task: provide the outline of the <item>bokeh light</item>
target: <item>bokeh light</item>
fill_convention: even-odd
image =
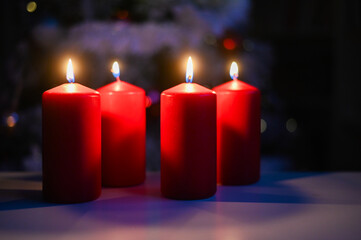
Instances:
[[[159,103],[160,99],[160,95],[159,91],[155,90],[150,90],[147,95],[151,100],[152,103],[154,104]]]
[[[6,125],[11,128],[15,127],[16,124],[18,120],[18,115],[17,113],[14,113],[10,114],[10,115],[6,117]]]
[[[296,120],[292,118],[291,118],[287,120],[286,125],[286,129],[291,133],[295,132],[297,129],[297,127],[298,125]]]
[[[261,119],[261,124],[260,122],[261,126],[261,133],[265,132],[267,128],[267,122],[263,119]]]
[[[152,101],[150,97],[148,96],[146,96],[146,105],[145,103],[146,107],[147,108],[148,108],[152,105]]]
[[[245,50],[251,52],[249,51],[253,51],[254,47],[254,45],[253,41],[247,39],[243,41],[243,47]]]
[[[215,36],[210,34],[208,35],[207,35],[204,37],[204,41],[206,44],[215,46],[217,44],[217,40]]]
[[[118,19],[124,20],[128,18],[129,12],[126,10],[119,10],[116,15]]]
[[[37,8],[37,3],[34,1],[32,1],[28,3],[26,7],[26,10],[30,13],[34,12]]]
[[[227,38],[223,40],[223,44],[224,48],[226,48],[228,50],[234,50],[236,46],[236,42],[231,38]]]

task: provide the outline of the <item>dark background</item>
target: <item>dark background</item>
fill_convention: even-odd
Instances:
[[[159,170],[159,95],[161,91],[184,81],[186,58],[191,54],[195,64],[195,82],[211,88],[230,79],[228,72],[231,61],[238,61],[241,71],[241,79],[259,88],[262,93],[262,166],[264,170],[301,170],[314,171],[347,170],[352,171],[361,170],[361,102],[360,98],[361,82],[360,64],[361,46],[361,4],[359,0],[305,1],[228,0],[198,1],[185,0],[181,1],[161,0],[150,1],[100,0],[67,1],[55,0],[40,0],[33,3],[18,0],[1,2],[1,57],[0,106],[1,121],[0,136],[0,170],[41,170],[41,94],[46,90],[65,82],[65,68],[68,58],[72,58],[75,70],[75,81],[95,89],[114,80],[109,70],[113,61],[118,60],[121,66],[121,79],[144,88],[153,104],[147,108],[147,166],[149,170]]]

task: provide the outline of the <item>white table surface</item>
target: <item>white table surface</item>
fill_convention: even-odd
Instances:
[[[160,196],[159,173],[148,173],[146,183],[139,186],[127,188],[104,188],[100,198],[95,201],[79,204],[59,205],[43,202],[41,196],[41,178],[39,173],[12,173],[2,172],[0,176],[0,239],[128,239],[165,239],[169,240],[176,239],[188,240],[193,239],[220,239],[224,240],[253,239],[361,239],[361,173],[347,173],[343,172],[331,173],[264,173],[259,183],[253,185],[229,187],[219,186],[215,196],[207,200],[187,201],[168,200]]]

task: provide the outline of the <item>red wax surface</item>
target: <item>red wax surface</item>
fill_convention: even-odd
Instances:
[[[61,203],[72,203],[89,201],[97,198],[101,192],[101,124],[100,97],[99,92],[76,83],[67,83],[44,92],[42,97],[43,133],[43,195],[46,201]]]
[[[242,185],[254,183],[259,180],[260,176],[260,92],[257,88],[238,80],[233,80],[214,88],[217,94],[217,180],[219,184],[228,185]]]
[[[194,83],[184,83],[164,91],[161,95],[161,192],[166,197],[176,199],[197,199],[208,198],[215,194],[217,182],[216,175],[216,94],[211,90]]]
[[[145,143],[146,121],[146,112],[145,108],[146,100],[144,90],[131,84],[121,81],[116,81],[97,90],[100,92],[101,98],[102,124],[102,185],[107,186],[118,187],[135,185],[143,183],[145,179]]]

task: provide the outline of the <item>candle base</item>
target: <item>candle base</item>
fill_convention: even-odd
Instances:
[[[162,192],[162,196],[169,199],[178,200],[197,200],[206,199],[211,197],[215,195],[216,191],[216,190],[213,191],[209,193],[196,195],[188,195],[176,193]]]
[[[111,188],[115,188],[122,187],[120,188],[132,187],[140,185],[144,183],[145,181],[145,177],[136,181],[128,182],[125,183],[124,180],[122,183],[112,182],[114,181],[108,182],[107,182],[103,180],[102,182],[102,186],[105,187]]]
[[[258,176],[253,178],[247,179],[224,179],[218,180],[218,184],[220,185],[227,186],[236,186],[249,185],[257,183],[260,179],[260,176]]]
[[[46,202],[60,204],[71,204],[89,202],[95,200],[99,198],[101,194],[101,192],[98,193],[92,196],[87,196],[75,199],[73,198],[61,198],[53,196],[47,196],[47,194],[43,193],[43,200]]]

